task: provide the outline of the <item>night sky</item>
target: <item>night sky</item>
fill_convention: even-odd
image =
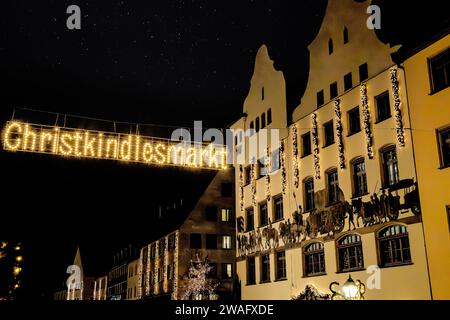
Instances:
[[[174,126],[192,126],[194,120],[203,120],[205,127],[225,127],[240,116],[243,102],[248,91],[256,53],[261,44],[267,44],[276,67],[284,72],[287,83],[288,104],[291,111],[302,95],[308,76],[308,52],[306,47],[316,35],[324,14],[325,0],[296,1],[294,8],[293,1],[112,1],[15,1],[2,1],[0,44],[1,103],[0,116],[2,124],[11,118],[14,109],[23,107],[106,119]],[[105,272],[113,251],[128,243],[149,242],[164,230],[155,217],[156,207],[182,199],[193,202],[213,176],[210,172],[176,169],[157,169],[141,165],[129,165],[106,161],[77,161],[25,154],[8,154],[1,150],[0,155],[0,180],[2,184],[0,216],[0,238],[22,240],[27,244],[28,256],[24,296],[47,298],[64,283],[66,266],[72,262],[77,244],[81,246],[81,253],[87,270],[95,276]],[[448,16],[444,1],[425,1],[418,4],[406,1],[373,1],[382,7],[382,30],[376,33],[385,42],[408,43],[433,30]],[[81,30],[67,30],[66,25],[66,8],[73,3],[80,6],[82,15]],[[35,117],[17,109],[16,117]],[[43,114],[48,120],[55,116]]]

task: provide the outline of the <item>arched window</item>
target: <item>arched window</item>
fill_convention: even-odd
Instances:
[[[338,240],[337,244],[337,248],[339,267],[339,272],[345,272],[349,271],[360,270],[364,268],[364,264],[362,248],[362,243],[360,235],[355,233],[347,235]]]
[[[304,252],[304,276],[314,276],[326,273],[325,272],[325,265],[324,250],[324,246],[322,242],[314,242],[305,247]]]
[[[378,239],[379,260],[380,266],[386,267],[412,263],[411,262],[411,255],[410,251],[409,238],[407,229],[406,225],[396,224],[387,227],[378,232]]]
[[[250,132],[251,130],[250,135],[254,134],[253,133],[254,127],[254,123],[252,120],[250,123]]]
[[[331,55],[333,52],[333,41],[330,37],[328,44],[329,55]]]
[[[261,116],[261,128],[265,128],[266,124],[266,114],[263,112]]]
[[[272,120],[272,113],[270,107],[267,111],[267,125],[271,124]]]
[[[257,119],[256,117],[255,124],[255,131],[258,132],[260,128],[260,121],[259,116]]]
[[[343,37],[344,44],[347,44],[349,40],[348,30],[346,26],[345,28],[344,26]]]

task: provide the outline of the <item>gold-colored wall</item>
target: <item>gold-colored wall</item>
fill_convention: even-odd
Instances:
[[[450,87],[431,95],[428,59],[450,47],[450,36],[447,35],[407,59],[404,63],[407,81],[407,88],[413,136],[415,160],[420,190],[420,196],[427,252],[433,296],[434,299],[450,299],[450,247],[449,224],[447,217],[446,206],[450,205],[450,168],[440,169],[440,163],[438,149],[436,129],[450,125]]]

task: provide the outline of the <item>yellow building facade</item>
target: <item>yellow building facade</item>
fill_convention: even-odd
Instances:
[[[295,299],[310,286],[320,294],[330,294],[330,283],[337,282],[342,285],[350,276],[366,285],[365,299],[431,299],[431,292],[422,218],[423,209],[419,200],[419,192],[423,187],[417,181],[405,78],[405,72],[391,60],[391,53],[398,49],[382,43],[366,25],[368,1],[358,3],[351,0],[329,0],[323,23],[317,36],[310,46],[310,66],[308,83],[301,102],[293,112],[291,124],[287,119],[284,73],[275,69],[267,48],[263,45],[258,51],[249,93],[244,103],[243,116],[231,126],[235,135],[234,159],[235,163],[236,211],[238,220],[237,243],[237,272],[242,284],[242,299]]]
[[[417,50],[413,50],[406,54],[401,65],[405,68],[406,75],[407,91],[411,120],[416,167],[419,185],[427,253],[429,264],[433,299],[450,299],[450,203],[450,168],[449,159],[450,137],[450,91],[449,87],[450,77],[450,36],[447,32]]]

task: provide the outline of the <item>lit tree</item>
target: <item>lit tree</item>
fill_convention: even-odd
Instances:
[[[212,299],[210,298],[216,295],[214,293],[219,284],[218,282],[212,279],[208,279],[207,276],[211,271],[213,267],[209,265],[207,257],[202,263],[198,254],[196,254],[196,261],[190,261],[190,265],[188,275],[184,278],[188,284],[183,288],[183,292],[181,296],[181,300],[187,300],[191,299],[196,300],[202,300],[206,298]]]

